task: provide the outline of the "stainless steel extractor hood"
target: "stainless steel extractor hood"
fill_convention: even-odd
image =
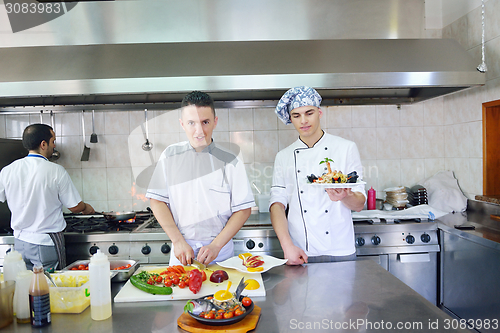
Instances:
[[[111,44],[26,47],[0,49],[0,107],[5,108],[17,106],[153,103],[178,103],[187,92],[198,90],[209,92],[218,102],[276,101],[290,87],[304,85],[315,87],[324,98],[323,105],[388,104],[401,104],[418,102],[485,83],[485,75],[476,70],[476,63],[456,41],[445,39],[373,39],[365,40],[246,41],[170,43]]]

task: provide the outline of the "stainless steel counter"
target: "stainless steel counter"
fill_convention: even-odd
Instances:
[[[302,266],[281,266],[263,274],[267,297],[254,297],[255,304],[262,308],[261,318],[255,331],[260,332],[321,331],[378,332],[390,331],[399,332],[471,332],[469,331],[452,329],[453,319],[418,294],[373,261],[354,261],[335,263],[313,264]],[[185,301],[165,301],[157,302],[121,303],[113,304],[113,317],[101,322],[91,321],[89,308],[79,315],[53,314],[52,326],[38,330],[42,332],[134,332],[185,332],[177,327],[177,319],[182,313]],[[6,332],[32,332],[31,326],[14,324],[5,329]],[[122,284],[113,284],[113,294],[117,293]]]

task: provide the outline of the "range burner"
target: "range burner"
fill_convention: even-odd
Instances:
[[[84,216],[76,214],[71,214],[65,215],[67,226],[65,231],[68,232],[89,233],[94,232],[131,232],[151,217],[149,213],[138,212],[135,219],[131,219],[126,221],[107,221],[105,217],[99,216]]]

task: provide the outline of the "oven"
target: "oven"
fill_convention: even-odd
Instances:
[[[356,253],[359,260],[374,260],[399,279],[432,303],[437,305],[438,265],[438,255],[440,248],[438,240],[437,223],[433,221],[419,220],[378,221],[358,221],[354,221]]]

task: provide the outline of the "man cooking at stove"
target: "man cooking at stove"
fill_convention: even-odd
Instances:
[[[363,209],[366,198],[365,190],[363,185],[352,188],[334,189],[324,189],[307,184],[306,176],[311,174],[322,175],[326,169],[320,162],[326,158],[333,160],[331,169],[347,174],[355,170],[362,179],[362,167],[358,151],[355,143],[326,133],[321,129],[320,119],[323,115],[320,105],[322,98],[313,88],[302,86],[290,89],[282,96],[275,110],[280,120],[287,124],[293,124],[299,135],[299,139],[278,153],[275,160],[271,190],[270,211],[272,225],[280,241],[288,265],[299,265],[303,263],[355,260],[354,231],[351,214],[351,210],[359,211]],[[288,215],[285,213],[288,205]]]
[[[63,230],[67,227],[62,211],[63,204],[73,213],[93,214],[95,210],[92,206],[83,202],[68,173],[63,167],[48,160],[52,155],[55,147],[55,133],[50,126],[43,124],[33,124],[26,127],[23,133],[23,146],[30,152],[26,157],[15,161],[1,170],[0,175],[0,201],[7,201],[11,214],[11,226],[14,231],[14,249],[21,253],[28,269],[32,269],[33,265],[43,265],[45,270],[55,269],[58,264],[61,269],[66,266]]]
[[[212,134],[218,122],[215,112],[213,100],[208,94],[194,90],[183,98],[181,105],[181,116],[180,123],[187,136],[188,141],[172,145],[166,148],[161,155],[150,182],[146,195],[150,200],[150,204],[156,218],[172,242],[173,249],[170,258],[170,265],[179,264],[185,265],[190,264],[193,258],[206,265],[216,261],[222,261],[234,255],[232,239],[247,220],[255,203],[243,162],[232,152],[213,141]]]

